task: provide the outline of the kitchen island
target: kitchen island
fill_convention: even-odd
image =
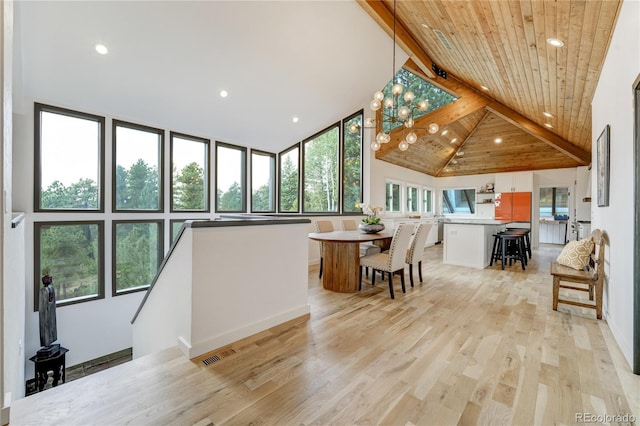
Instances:
[[[506,229],[506,225],[509,221],[486,219],[445,219],[444,226],[444,238],[443,263],[447,264],[471,267],[479,269],[484,269],[489,265],[491,258],[491,254],[493,243],[493,235]]]

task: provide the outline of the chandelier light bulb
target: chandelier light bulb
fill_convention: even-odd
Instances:
[[[426,111],[428,109],[429,105],[428,101],[424,99],[419,101],[418,102],[417,107],[418,105],[418,110],[422,111]]]
[[[388,98],[384,99],[384,107],[388,109],[392,109],[394,105],[394,102],[392,98]]]
[[[439,125],[436,123],[431,123],[430,125],[429,123],[428,129],[429,133],[433,134],[437,133],[439,129]]]
[[[365,127],[370,128],[375,127],[375,119],[374,119],[370,117],[366,117],[368,118],[365,118],[364,123]]]
[[[373,97],[376,101],[377,100],[381,102],[384,98],[384,95],[382,91],[377,91],[378,92],[375,92]]]
[[[371,149],[375,151],[378,151],[380,148],[380,143],[376,142],[378,141],[373,141],[371,144]]]
[[[380,109],[381,107],[381,101],[375,99],[373,100],[372,100],[370,104],[370,108],[372,111],[376,111]]]
[[[404,106],[399,107],[398,112],[398,116],[401,118],[405,118],[409,116],[410,112],[410,111],[409,107],[402,105]]]
[[[390,134],[386,133],[382,134],[384,135],[384,143],[386,143],[390,142],[391,139]]]
[[[360,127],[358,124],[354,123],[353,123],[348,126],[349,133],[355,134],[359,132]]]
[[[385,135],[383,132],[379,132],[376,136],[376,142],[381,143],[379,144],[385,143],[385,139],[384,135]]]
[[[394,96],[396,96],[400,95],[403,91],[403,87],[401,84],[397,83],[393,84],[391,91]]]
[[[411,117],[404,122],[404,126],[407,128],[412,128],[414,124],[414,121]]]
[[[410,145],[404,140],[399,143],[398,148],[402,151],[406,151]]]
[[[410,144],[412,144],[416,142],[417,141],[417,137],[416,133],[412,131],[413,132],[409,132],[406,136],[406,141]]]
[[[412,91],[408,91],[404,94],[404,98],[405,102],[410,103],[415,99],[415,95]]]

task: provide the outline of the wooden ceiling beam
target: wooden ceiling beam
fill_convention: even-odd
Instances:
[[[429,56],[419,45],[410,32],[396,17],[395,21],[396,27],[396,42],[409,56],[429,78],[434,78],[435,76],[430,66],[433,62]],[[393,36],[394,20],[394,16],[393,11],[388,9],[382,0],[357,0],[357,2],[378,24],[388,35]]]
[[[579,147],[569,142],[552,132],[505,106],[495,101],[487,105],[487,109],[510,123],[567,155],[578,162],[582,165],[587,165],[591,163],[591,154]]]

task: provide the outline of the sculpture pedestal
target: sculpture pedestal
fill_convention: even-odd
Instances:
[[[43,390],[48,378],[49,371],[53,371],[53,381],[52,385],[53,387],[57,386],[60,380],[65,383],[66,364],[65,355],[68,349],[60,346],[58,352],[46,358],[40,358],[36,355],[32,356],[29,360],[35,363],[35,381],[38,392]]]

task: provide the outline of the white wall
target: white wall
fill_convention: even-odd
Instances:
[[[614,33],[602,70],[592,104],[592,186],[593,190],[592,211],[592,228],[599,228],[605,231],[607,238],[605,254],[605,285],[604,310],[608,324],[627,361],[632,365],[633,337],[633,260],[634,199],[632,190],[633,186],[634,151],[633,84],[640,74],[640,2],[625,0],[620,11]],[[608,207],[597,207],[597,176],[596,141],[607,124],[611,126],[610,167],[610,203]]]
[[[368,146],[368,141],[365,134],[365,139],[364,148],[370,157],[369,170],[369,175],[365,175],[365,181],[369,181],[369,188],[365,188],[364,199],[365,203],[378,206],[385,206],[385,183],[387,179],[403,182],[407,184],[415,184],[419,186],[428,187],[435,189],[435,185],[436,179],[431,176],[405,168],[397,166],[387,162],[375,159],[372,151]],[[385,214],[388,216],[393,216],[393,214]]]
[[[194,228],[186,229],[134,323],[133,356],[138,357],[177,345],[189,358],[193,358],[280,324],[309,314],[308,295],[308,273],[306,244],[308,231],[307,223]]]
[[[10,229],[5,234],[4,242],[5,246],[5,253],[4,258],[5,264],[12,266],[4,270],[4,298],[3,315],[6,322],[4,330],[3,343],[5,374],[4,380],[6,392],[11,392],[13,400],[23,397],[25,393],[25,351],[24,347],[25,337],[25,314],[26,304],[25,281],[25,223],[21,222],[16,228]]]
[[[133,358],[138,358],[177,345],[187,357],[191,344],[191,318],[193,247],[192,229],[186,227],[182,235],[148,297],[142,309],[139,313],[133,325]]]

